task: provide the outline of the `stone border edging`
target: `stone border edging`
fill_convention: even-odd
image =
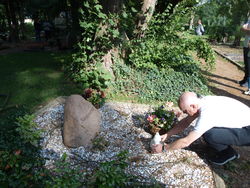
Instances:
[[[242,66],[238,63],[234,61],[230,58],[229,57],[224,55],[217,50],[215,49],[213,49],[216,53],[224,58],[230,62],[235,65],[240,69],[243,71],[244,71],[244,67]]]

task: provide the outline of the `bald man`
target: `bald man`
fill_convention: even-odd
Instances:
[[[229,97],[221,96],[212,96],[198,97],[194,92],[184,92],[179,99],[179,106],[182,111],[188,115],[186,118],[184,118],[169,131],[165,134],[160,136],[163,142],[168,138],[183,131],[186,128],[197,118],[197,120],[193,130],[187,136],[169,144],[164,145],[166,150],[172,150],[184,148],[188,146],[197,139],[202,136],[209,146],[216,150],[216,155],[208,160],[214,164],[223,165],[232,160],[239,158],[239,154],[230,145],[245,146],[250,146],[250,108],[241,102]]]

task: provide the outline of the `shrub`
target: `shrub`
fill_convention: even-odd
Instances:
[[[127,65],[123,64],[115,64],[114,68],[114,72],[117,79],[112,83],[113,91],[114,93],[119,94],[121,93],[128,96],[132,96],[140,102],[167,101],[171,101],[176,102],[181,93],[185,91],[193,91],[197,93],[204,94],[209,94],[210,92],[206,84],[206,80],[201,74],[199,68],[195,65],[186,65],[187,69],[183,72],[178,72],[171,69],[165,69],[157,70],[159,69],[143,70],[136,70]]]
[[[99,108],[100,107],[104,104],[105,100],[105,95],[104,91],[96,90],[90,88],[86,88],[88,89],[85,89],[83,94],[82,96],[87,100],[93,104],[95,106]]]
[[[150,22],[144,38],[138,40],[136,39],[131,41],[130,46],[128,62],[138,68],[148,69],[153,68],[173,68],[184,65],[188,64],[192,64],[195,62],[193,56],[189,54],[191,50],[197,52],[197,57],[205,59],[206,63],[209,68],[213,67],[215,60],[214,53],[212,49],[206,41],[200,37],[190,35],[184,28],[183,26],[188,20],[186,19],[191,13],[193,9],[189,5],[190,1],[184,1],[175,6],[172,13],[168,10],[172,7],[169,7],[162,13],[155,14]]]
[[[80,83],[81,88],[106,89],[112,77],[110,73],[103,68],[102,61],[102,56],[112,47],[111,37],[114,41],[120,33],[116,30],[112,28],[116,26],[116,24],[114,21],[115,18],[108,18],[107,15],[102,13],[102,7],[97,0],[92,1],[88,0],[83,3],[81,11],[80,10],[81,15],[80,24],[82,31],[82,40],[78,43],[77,52],[73,56],[73,61],[66,65],[66,70],[71,77],[75,82]],[[110,27],[106,28],[105,29],[105,25],[108,21]]]
[[[119,187],[128,187],[128,184],[127,184],[131,178],[131,176],[125,173],[125,170],[128,165],[127,161],[126,163],[127,155],[128,154],[126,151],[122,152],[117,155],[117,159],[107,162],[105,162],[101,163],[99,168],[95,174],[94,175],[94,179],[95,181],[91,184],[97,187],[103,188]]]
[[[21,139],[22,139],[24,143],[29,143],[33,145],[34,146],[38,147],[40,136],[42,131],[37,129],[37,126],[34,121],[34,116],[32,115],[27,115],[27,114],[22,117],[18,117],[16,122],[17,126],[16,130],[19,134]]]
[[[74,166],[69,162],[65,159],[67,159],[67,155],[64,153],[62,157],[57,162],[56,160],[55,167],[52,169],[50,169],[50,173],[51,177],[50,179],[44,182],[47,188],[48,187],[58,188],[61,187],[69,187],[76,188],[80,187],[84,185],[86,180],[84,170],[83,170],[78,166]]]
[[[27,114],[28,111],[22,107],[15,107],[1,114],[0,115],[0,156],[1,160],[0,165],[0,187],[26,187],[28,186],[43,187],[43,183],[42,180],[48,178],[48,176],[43,176],[40,174],[45,174],[46,170],[43,168],[44,160],[40,158],[39,152],[39,148],[37,145],[40,137],[36,130],[32,121],[33,117]]]

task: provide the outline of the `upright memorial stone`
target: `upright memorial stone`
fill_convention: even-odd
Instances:
[[[91,140],[93,139],[100,130],[101,116],[100,112],[89,102],[79,95],[70,95],[66,101],[64,111],[64,116],[63,137],[63,141],[66,146],[70,147],[91,146],[92,144]]]

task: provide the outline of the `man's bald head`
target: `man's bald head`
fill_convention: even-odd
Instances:
[[[178,102],[179,104],[179,106],[181,110],[186,109],[192,105],[197,105],[198,103],[198,98],[196,93],[192,92],[184,92],[180,97]]]

